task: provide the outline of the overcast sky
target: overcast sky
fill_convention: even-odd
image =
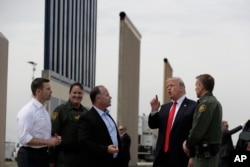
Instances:
[[[116,119],[117,105],[118,70],[119,12],[124,11],[135,26],[142,36],[141,41],[140,83],[139,112],[147,114],[151,111],[149,103],[156,93],[162,100],[163,80],[163,59],[167,57],[173,69],[173,75],[181,77],[184,81],[186,85],[187,97],[197,100],[194,89],[195,79],[196,76],[203,73],[208,73],[215,77],[215,85],[214,94],[222,104],[223,108],[223,119],[228,120],[229,124],[231,128],[250,119],[250,112],[248,107],[250,88],[250,79],[249,75],[250,67],[248,63],[250,58],[250,1],[245,0],[152,0],[98,0],[97,41],[97,55],[96,84],[103,84],[109,89],[112,99],[111,113]],[[0,0],[0,30],[9,41],[9,53],[7,119],[6,140],[16,141],[16,114],[23,105],[28,102],[31,96],[30,85],[32,74],[32,66],[26,61],[33,61],[37,63],[35,77],[40,77],[43,66],[44,28],[44,0]],[[239,135],[233,135],[234,141]]]

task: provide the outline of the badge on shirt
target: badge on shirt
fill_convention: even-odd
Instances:
[[[80,115],[76,115],[78,116],[75,116],[75,119],[78,121],[80,117]]]
[[[58,112],[54,112],[52,116],[52,121],[53,121],[57,118],[58,114]]]
[[[202,112],[206,111],[206,106],[207,105],[203,104],[199,107],[199,110],[197,111]]]

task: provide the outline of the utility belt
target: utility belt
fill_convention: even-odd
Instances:
[[[221,145],[217,144],[209,144],[208,142],[204,141],[203,142],[195,147],[196,152],[196,156],[199,158],[204,158],[208,159],[214,156],[216,156],[216,155],[219,151],[219,146]]]

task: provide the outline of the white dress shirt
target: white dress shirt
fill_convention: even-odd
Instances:
[[[18,112],[17,116],[18,134],[19,143],[24,146],[27,146],[27,143],[31,141],[34,138],[45,139],[49,139],[51,136],[51,122],[50,117],[46,109],[45,105],[41,104],[39,101],[34,98],[32,98],[26,105],[22,107],[22,109]],[[45,145],[43,146],[33,146],[31,147],[37,148],[44,147]]]

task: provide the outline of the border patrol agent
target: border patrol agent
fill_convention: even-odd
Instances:
[[[199,98],[196,110],[194,114],[192,128],[189,135],[188,139],[183,143],[183,148],[186,153],[191,157],[195,157],[193,162],[195,167],[218,167],[218,155],[217,157],[222,136],[221,128],[222,118],[222,107],[220,103],[212,93],[214,86],[214,79],[211,75],[207,74],[203,74],[196,77],[196,86],[195,90],[198,98]]]
[[[71,85],[69,93],[69,100],[65,103],[58,106],[54,111],[52,115],[52,136],[60,135],[62,138],[62,144],[54,148],[49,148],[51,166],[60,167],[79,167],[83,164],[81,163],[82,159],[80,147],[78,141],[78,121],[81,115],[83,115],[87,110],[81,103],[83,97],[84,91],[83,86],[79,83],[75,83]]]

